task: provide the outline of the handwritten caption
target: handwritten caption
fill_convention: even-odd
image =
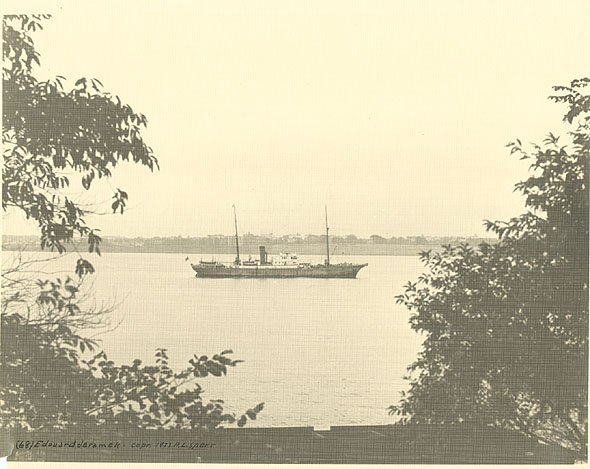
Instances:
[[[181,449],[192,450],[207,449],[216,446],[216,443],[196,441],[166,441],[144,442],[99,441],[91,440],[84,440],[60,441],[46,439],[48,440],[17,440],[16,445],[16,449],[21,450],[32,450],[38,448],[88,449],[114,449],[131,448],[140,450],[155,449]]]

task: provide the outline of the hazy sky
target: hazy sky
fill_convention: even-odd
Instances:
[[[107,235],[142,236],[229,234],[233,229],[232,203],[237,205],[241,233],[320,233],[323,229],[324,204],[328,205],[333,234],[373,235],[483,235],[482,219],[505,219],[522,212],[522,199],[511,191],[515,182],[526,177],[526,165],[509,156],[504,144],[517,137],[525,141],[540,141],[548,131],[560,131],[563,108],[547,100],[551,87],[588,74],[590,58],[586,51],[590,38],[588,2],[463,2],[447,1],[298,2],[274,1],[223,2],[168,1],[84,3],[85,9],[72,2],[52,2],[54,16],[34,38],[43,61],[39,76],[94,77],[150,119],[145,137],[158,156],[162,170],[155,173],[132,164],[118,168],[109,184],[96,186],[83,200],[109,200],[111,187],[121,187],[130,194],[129,211],[123,216],[102,216],[89,220]],[[4,233],[26,233],[26,225],[16,213],[4,217]]]

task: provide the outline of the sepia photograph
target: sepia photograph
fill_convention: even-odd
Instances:
[[[589,211],[590,102],[590,9],[586,2],[427,0],[410,1],[167,1],[10,2],[2,8],[2,207],[0,379],[0,462],[17,467],[59,464],[159,464],[421,465],[580,464],[588,461]]]

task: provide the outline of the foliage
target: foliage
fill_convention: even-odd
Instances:
[[[109,316],[115,306],[102,303],[97,304],[91,293],[92,285],[88,285],[89,277],[77,278],[66,277],[62,279],[51,265],[60,255],[44,259],[25,257],[22,252],[13,253],[4,257],[1,275],[2,288],[1,307],[2,315],[20,314],[28,324],[48,328],[54,328],[62,325],[77,330],[101,330],[110,328]]]
[[[84,189],[88,190],[96,178],[110,177],[115,166],[124,161],[132,161],[153,170],[158,164],[152,150],[142,139],[141,131],[147,124],[147,118],[122,102],[120,98],[104,91],[98,79],[79,78],[71,89],[65,89],[66,78],[59,76],[52,80],[40,81],[33,74],[35,65],[41,64],[30,33],[42,28],[41,22],[49,15],[8,15],[3,17],[3,137],[2,204],[4,211],[13,206],[37,223],[41,233],[41,246],[61,253],[66,250],[66,244],[78,235],[87,239],[89,252],[100,253],[100,236],[83,219],[89,211],[64,193],[70,185],[70,178],[78,176]],[[128,197],[126,191],[115,189],[111,210],[123,213]],[[88,261],[79,259],[76,272],[81,276],[94,270]]]
[[[443,246],[442,253],[423,252],[420,257],[428,270],[414,283],[408,283],[397,301],[410,309],[412,329],[425,333],[423,349],[416,361],[409,367],[411,386],[399,404],[390,408],[391,413],[401,416],[402,422],[474,422],[511,428],[543,440],[554,442],[578,451],[583,459],[587,457],[588,305],[588,170],[590,147],[590,96],[584,93],[590,79],[574,80],[569,87],[554,87],[559,94],[552,100],[570,104],[564,120],[577,126],[570,132],[571,145],[561,145],[558,137],[550,134],[541,146],[535,144],[531,152],[525,151],[519,140],[508,145],[512,153],[531,160],[532,177],[515,185],[525,197],[526,213],[507,222],[486,222],[487,229],[499,236],[498,244],[481,243],[477,249],[467,244]]]
[[[7,429],[20,428],[36,430],[41,429],[64,429],[74,426],[107,425],[138,428],[213,429],[219,426],[237,422],[238,426],[244,426],[248,419],[254,420],[263,407],[262,403],[248,410],[238,418],[234,413],[224,411],[223,400],[203,401],[203,390],[196,380],[210,375],[221,376],[226,374],[228,367],[235,367],[241,361],[228,358],[232,351],[227,350],[210,358],[204,356],[191,358],[188,367],[178,372],[169,369],[166,349],[157,349],[155,365],[142,365],[141,360],[135,360],[131,366],[125,365],[117,366],[102,352],[94,354],[88,359],[84,359],[84,351],[93,352],[97,343],[79,336],[65,325],[49,328],[31,324],[18,314],[2,315],[0,358],[0,377],[4,385],[0,391],[0,427]]]
[[[0,369],[0,428],[58,429],[79,425],[122,425],[144,428],[211,428],[233,423],[242,426],[262,411],[262,403],[238,417],[224,410],[223,400],[203,402],[201,387],[195,381],[208,375],[221,376],[240,362],[228,357],[230,350],[211,357],[194,357],[186,368],[178,372],[170,370],[165,349],[156,351],[156,366],[144,365],[136,359],[131,366],[115,365],[102,351],[87,357],[98,346],[96,342],[83,336],[85,330],[107,326],[110,308],[89,305],[83,284],[94,270],[90,262],[80,256],[76,266],[77,279],[48,278],[47,272],[35,271],[38,262],[16,258],[16,262],[2,270]],[[95,178],[109,178],[115,165],[131,160],[152,170],[159,165],[151,150],[142,139],[141,132],[148,119],[103,89],[99,80],[82,78],[76,81],[72,89],[66,90],[64,76],[41,82],[34,77],[33,68],[41,63],[30,34],[38,29],[47,15],[19,16],[3,16],[3,138],[4,154],[2,194],[3,209],[16,208],[37,222],[41,236],[41,247],[64,253],[67,243],[79,236],[87,238],[89,252],[100,254],[100,236],[83,220],[88,210],[67,195],[71,176],[78,177],[84,189],[89,190]],[[129,195],[118,188],[113,195],[112,212],[123,212]],[[34,274],[42,275],[45,279],[35,280]]]

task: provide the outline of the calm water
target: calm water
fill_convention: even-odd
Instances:
[[[184,367],[194,353],[211,355],[231,347],[235,358],[246,360],[223,377],[202,380],[206,398],[223,398],[232,410],[239,412],[264,401],[266,407],[254,424],[258,426],[314,426],[322,428],[332,425],[377,424],[392,423],[386,408],[399,400],[399,390],[408,388],[403,376],[419,350],[422,338],[408,327],[408,310],[395,304],[394,296],[402,291],[403,284],[416,278],[422,269],[417,257],[353,256],[339,258],[334,261],[369,262],[356,279],[197,279],[181,254],[134,254],[108,253],[93,261],[97,271],[93,282],[97,299],[106,303],[121,302],[111,321],[119,324],[116,329],[100,336],[103,348],[113,361],[130,363],[135,357],[153,363],[153,354],[156,347],[167,347],[172,367]],[[68,256],[58,263],[73,270],[74,259]],[[322,256],[307,256],[305,260],[323,262]],[[220,260],[231,260],[233,256],[216,256]],[[192,255],[193,262],[201,255]]]

